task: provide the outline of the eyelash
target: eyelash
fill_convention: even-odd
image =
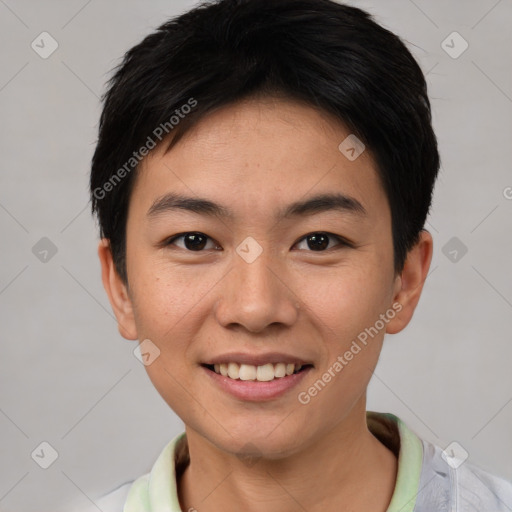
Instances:
[[[338,246],[344,247],[355,248],[355,245],[343,238],[339,236],[329,232],[317,231],[305,235],[296,242],[295,241],[294,246],[306,239],[310,236],[322,234],[327,236],[327,237],[336,239],[338,242]],[[172,245],[177,240],[187,235],[191,234],[195,234],[205,236],[209,240],[213,240],[218,246],[219,244],[210,237],[202,232],[197,232],[193,231],[191,232],[186,232],[178,234],[164,241],[163,246],[166,247]],[[324,250],[316,251],[312,250],[308,250],[305,252],[326,252],[335,249],[337,246],[333,247],[335,248],[329,247]],[[191,253],[196,252],[203,252],[206,250],[204,249],[197,251],[193,251],[186,248],[177,247]]]

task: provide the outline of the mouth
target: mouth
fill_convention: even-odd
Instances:
[[[248,364],[241,364],[233,362],[228,363],[208,364],[202,364],[200,365],[212,372],[232,380],[267,382],[282,379],[291,375],[301,374],[314,366],[311,364],[278,363],[269,363],[257,366]]]

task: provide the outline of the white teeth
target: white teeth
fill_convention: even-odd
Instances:
[[[274,370],[274,376],[278,378],[284,377],[286,374],[286,364],[282,363],[279,363],[275,365]]]
[[[214,371],[218,374],[236,380],[244,380],[271,381],[277,378],[281,378],[292,374],[302,368],[302,365],[290,363],[281,363],[273,364],[269,363],[258,366],[231,362],[227,363],[214,364]]]
[[[275,376],[275,372],[274,367],[273,365],[269,363],[262,366],[258,366],[257,369],[256,376],[256,380],[261,381],[269,381],[273,380]]]
[[[242,380],[254,380],[256,377],[257,371],[255,366],[245,364],[241,364],[240,366],[239,373],[239,379]]]
[[[229,363],[228,366],[228,374],[229,378],[234,379],[238,379],[239,377],[239,372],[240,366],[236,363]]]

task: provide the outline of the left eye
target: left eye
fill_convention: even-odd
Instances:
[[[330,233],[320,232],[312,233],[302,238],[296,245],[300,245],[304,240],[310,250],[314,251],[319,252],[332,248],[330,245],[330,241],[333,239],[338,242],[338,245],[345,246],[351,246],[348,242],[337,236]]]

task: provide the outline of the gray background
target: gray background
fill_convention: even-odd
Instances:
[[[87,180],[100,111],[99,97],[111,70],[123,53],[167,18],[195,4],[191,1],[54,1],[0,0],[0,103],[1,107],[0,220],[1,237],[0,294],[1,336],[0,389],[0,511],[65,511],[71,503],[95,511],[92,498],[148,471],[163,447],[184,426],[155,391],[142,365],[132,353],[137,343],[121,339],[102,286],[96,253],[97,231],[88,209]],[[394,0],[351,2],[376,14],[376,20],[402,36],[426,73],[443,163],[428,227],[435,239],[434,260],[415,318],[404,332],[388,338],[370,388],[368,409],[396,413],[421,436],[443,447],[455,440],[469,452],[469,460],[494,473],[512,480],[512,339],[511,224],[512,212],[512,73],[510,63],[512,8],[511,0],[448,1]],[[43,60],[30,46],[42,31],[48,31],[60,46],[51,56]],[[455,30],[469,43],[469,48],[456,59],[447,54],[440,44]],[[59,455],[49,469],[42,469],[30,455],[45,440]],[[44,255],[45,242],[33,248],[43,236],[51,240],[58,253]],[[461,40],[451,39],[452,52],[461,49]]]

